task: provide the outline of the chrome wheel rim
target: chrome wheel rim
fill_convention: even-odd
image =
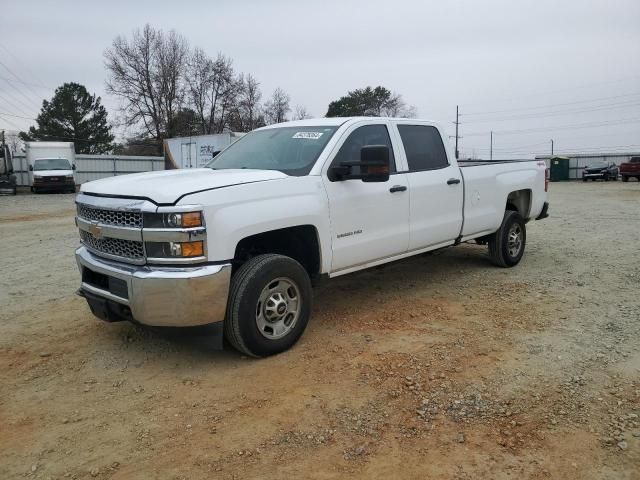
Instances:
[[[508,233],[508,239],[507,246],[509,254],[512,258],[517,256],[520,252],[522,247],[522,241],[523,233],[522,229],[520,225],[516,223],[511,226]]]
[[[273,280],[264,287],[259,297],[256,307],[256,324],[258,329],[263,336],[269,339],[274,340],[282,338],[288,334],[295,326],[300,315],[301,301],[300,290],[297,284],[292,280],[285,277],[281,277]]]

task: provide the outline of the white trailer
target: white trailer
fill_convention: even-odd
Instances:
[[[75,150],[73,142],[26,142],[26,156],[29,167],[29,182],[32,192],[36,193],[44,190],[71,191],[75,192]]]
[[[239,138],[245,133],[229,132],[225,133],[185,137],[178,137],[164,140],[165,169],[201,168],[208,162],[212,160],[214,156]]]

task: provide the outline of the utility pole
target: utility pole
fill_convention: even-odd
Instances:
[[[490,135],[490,160],[493,160],[493,133],[491,130]]]
[[[551,139],[551,156],[555,155],[554,154],[554,141],[555,140]]]
[[[459,106],[456,106],[456,111],[455,132],[455,153],[456,161],[459,157],[458,143],[459,141]]]

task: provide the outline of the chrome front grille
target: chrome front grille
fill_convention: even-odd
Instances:
[[[95,208],[79,203],[77,205],[77,216],[89,221],[98,222],[107,225],[119,226],[135,228],[142,228],[142,213],[138,211],[112,210],[109,209]]]
[[[100,253],[125,259],[135,262],[144,262],[144,249],[143,242],[139,241],[126,240],[106,237],[102,238],[98,238],[86,231],[80,230],[80,237],[83,244],[90,249]]]

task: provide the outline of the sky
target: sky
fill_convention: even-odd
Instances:
[[[50,99],[55,88],[65,82],[78,82],[102,98],[112,121],[117,123],[119,100],[105,93],[104,53],[118,34],[127,37],[147,23],[163,30],[174,30],[215,58],[218,52],[232,58],[237,71],[253,74],[260,83],[264,99],[278,86],[289,93],[293,105],[304,105],[314,117],[324,116],[329,102],[359,87],[382,85],[399,94],[418,111],[419,118],[437,121],[453,136],[456,105],[460,106],[460,157],[490,158],[490,134],[493,130],[493,158],[527,158],[537,154],[550,154],[553,139],[555,153],[640,151],[640,0],[438,0],[369,0],[315,1],[299,0],[119,1],[26,1],[3,2],[3,33],[0,37],[0,127],[12,131],[33,125],[43,98]],[[118,124],[113,129],[119,137],[129,132]]]

